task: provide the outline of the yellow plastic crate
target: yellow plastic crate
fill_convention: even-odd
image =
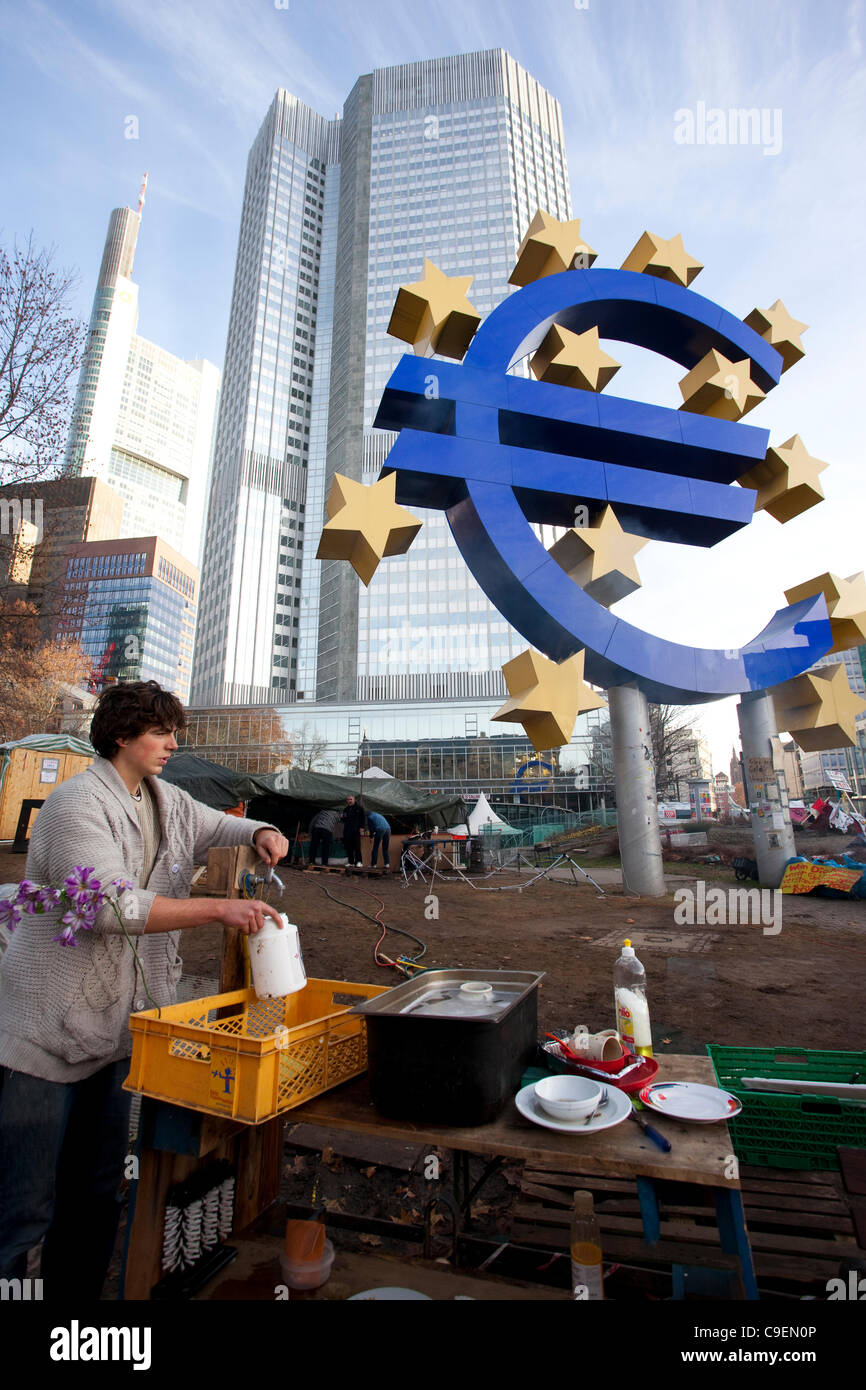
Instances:
[[[204,1112],[252,1124],[261,1123],[367,1070],[366,1020],[360,1015],[346,1016],[353,1004],[384,992],[384,987],[349,982],[309,979],[303,990],[283,998],[259,1000],[253,989],[243,989],[131,1015],[129,1022],[134,1045],[125,1089]]]

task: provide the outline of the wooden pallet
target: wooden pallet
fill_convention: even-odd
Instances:
[[[568,1248],[572,1193],[581,1186],[593,1192],[606,1260],[668,1269],[673,1263],[735,1270],[737,1260],[720,1248],[714,1201],[710,1190],[684,1184],[660,1184],[660,1240],[650,1247],[644,1240],[636,1183],[624,1178],[568,1175],[542,1165],[526,1166],[522,1175],[520,1196],[513,1212],[512,1241],[557,1249]],[[805,1172],[743,1165],[740,1170],[741,1192],[757,1280],[787,1283],[822,1285],[838,1274],[842,1259],[862,1255],[839,1173],[832,1172]]]

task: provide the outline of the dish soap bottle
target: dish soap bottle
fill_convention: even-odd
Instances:
[[[574,1193],[570,1243],[573,1295],[576,1301],[604,1300],[601,1243],[598,1221],[595,1215],[592,1195],[589,1191],[579,1190]]]
[[[639,1056],[652,1057],[652,1040],[649,1013],[646,995],[646,980],[645,969],[637,957],[629,939],[625,939],[621,956],[615,964],[614,979],[616,1025],[622,1039]]]

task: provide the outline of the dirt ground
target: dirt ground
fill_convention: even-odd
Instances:
[[[866,1049],[866,1015],[860,1010],[844,1012],[840,1001],[845,982],[861,977],[866,930],[866,901],[783,896],[780,932],[766,935],[762,925],[690,926],[675,923],[673,891],[706,876],[707,883],[735,886],[733,872],[683,864],[670,865],[669,895],[662,899],[633,899],[622,894],[616,870],[587,869],[605,887],[603,899],[592,885],[562,880],[494,892],[484,888],[520,882],[516,873],[504,873],[472,887],[461,882],[435,883],[437,902],[426,902],[428,887],[416,883],[404,888],[398,875],[370,880],[335,874],[285,870],[285,896],[270,899],[299,926],[308,976],[391,985],[403,978],[393,969],[376,966],[372,952],[381,930],[351,908],[359,908],[425,943],[424,965],[533,970],[545,973],[539,996],[539,1028],[554,1029],[585,1023],[592,1030],[614,1026],[612,972],[623,939],[630,936],[646,968],[654,1044],[657,1052],[702,1052],[706,1042],[743,1046],[794,1045],[815,1048]],[[185,934],[182,946],[186,976],[210,981],[219,974],[221,928],[204,928]],[[24,857],[0,852],[0,883],[23,877]],[[389,932],[381,946],[386,955],[415,954],[420,948],[412,940]]]
[[[382,921],[411,933],[427,945],[424,965],[504,968],[545,971],[539,997],[539,1026],[545,1030],[585,1023],[593,1030],[614,1026],[612,972],[623,939],[630,936],[645,967],[656,1052],[699,1052],[707,1042],[758,1047],[781,1043],[816,1048],[866,1049],[866,1018],[860,1010],[846,1017],[839,1001],[843,981],[860,977],[866,933],[866,902],[784,897],[780,933],[765,936],[762,926],[684,927],[674,923],[674,896],[659,900],[627,899],[619,888],[606,888],[604,899],[589,885],[542,881],[522,891],[485,892],[460,883],[436,884],[437,904],[425,904],[426,887],[401,887],[399,880],[379,880],[361,890],[350,877],[288,873],[283,904],[300,929],[308,975],[389,984],[400,978],[394,970],[377,968],[372,956],[379,929],[354,911],[329,900],[324,891],[375,915],[383,902]],[[186,970],[217,970],[218,933],[201,933],[185,948]],[[411,956],[417,948],[406,938],[388,934],[381,948],[392,957],[405,948]],[[438,905],[438,921],[424,916]]]

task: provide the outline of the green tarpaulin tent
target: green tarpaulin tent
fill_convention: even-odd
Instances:
[[[177,752],[170,759],[162,776],[165,780],[181,787],[198,799],[218,809],[225,810],[242,800],[250,803],[249,814],[258,819],[272,820],[283,828],[300,823],[303,831],[318,809],[341,809],[350,793],[357,797],[362,793],[365,808],[402,821],[417,820],[422,827],[455,825],[465,819],[465,801],[454,793],[433,794],[420,791],[394,778],[365,778],[335,776],[291,767],[279,773],[259,774],[236,772],[192,753]]]

